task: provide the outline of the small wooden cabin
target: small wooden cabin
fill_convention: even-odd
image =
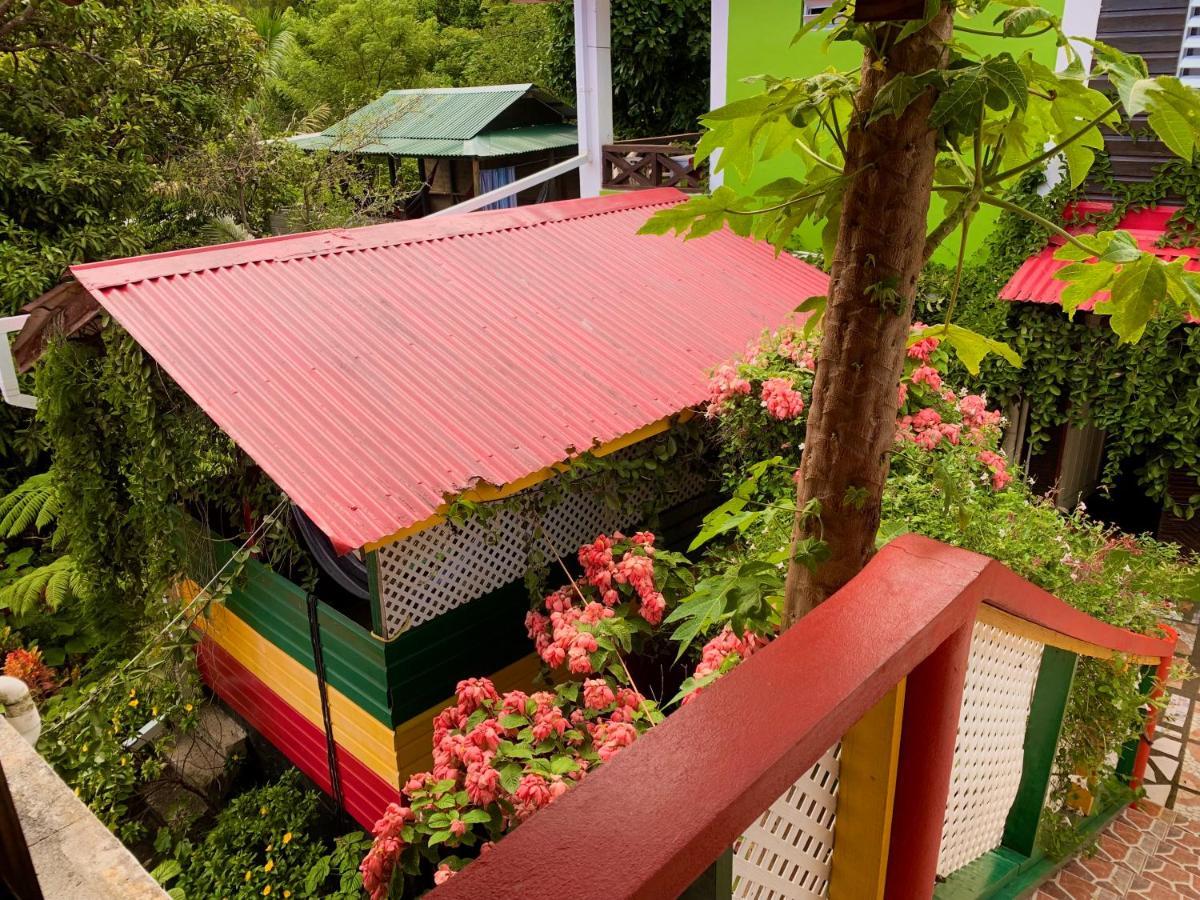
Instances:
[[[364,165],[385,161],[392,186],[397,184],[397,162],[408,157],[416,160],[420,186],[395,213],[398,218],[419,218],[496,189],[577,154],[577,133],[573,109],[531,83],[454,88],[392,90],[319,133],[295,136],[287,140],[303,150],[342,153],[361,157]],[[573,170],[495,204],[499,208],[579,197],[578,173]]]
[[[1200,518],[1187,519],[1175,514],[1168,504],[1149,499],[1136,481],[1136,461],[1128,461],[1110,492],[1097,493],[1105,463],[1105,430],[1089,422],[1081,425],[1065,422],[1057,427],[1038,453],[1032,453],[1026,439],[1030,429],[1030,403],[1020,396],[1007,412],[1011,425],[1005,442],[1008,455],[1023,465],[1039,491],[1054,491],[1059,507],[1070,510],[1085,500],[1093,515],[1132,533],[1148,532],[1165,541],[1174,542],[1193,552],[1200,552]],[[1000,292],[1000,299],[1010,302],[1059,306],[1066,283],[1054,277],[1068,262],[1054,257],[1062,242],[1056,237],[1042,250],[1025,261]],[[1200,251],[1195,247],[1174,248],[1161,246],[1168,222],[1179,208],[1167,205],[1124,213],[1117,227],[1130,232],[1141,249],[1171,260],[1184,256],[1186,269],[1200,272]],[[1198,489],[1194,477],[1180,467],[1168,472],[1167,494],[1173,502],[1184,508]],[[1107,201],[1080,201],[1069,206],[1064,214],[1067,223],[1109,213],[1113,208]],[[1091,309],[1104,297],[1099,294],[1079,306],[1074,328],[1110,328]],[[1179,325],[1180,329],[1197,327],[1200,323],[1190,320]],[[1195,435],[1177,434],[1176,441],[1194,440]]]
[[[500,688],[529,687],[538,667],[522,623],[530,600],[522,581],[532,529],[565,559],[595,534],[638,524],[639,502],[615,509],[585,492],[565,491],[531,518],[505,505],[492,517],[449,522],[452,501],[529,496],[559,477],[579,454],[644,454],[707,397],[707,371],[780,322],[806,297],[826,291],[826,275],[801,261],[725,231],[698,243],[636,234],[650,214],[685,199],[677,190],[665,189],[362,228],[294,235],[73,267],[79,283],[290,498],[316,557],[341,561],[342,587],[317,597],[253,560],[233,592],[203,618],[199,665],[215,693],[367,826],[372,823],[409,774],[429,767],[431,720],[463,678],[490,674]],[[668,529],[709,485],[705,471],[680,467],[647,481],[646,490]],[[205,542],[214,551],[194,564],[179,592],[189,598],[219,572],[234,548]]]

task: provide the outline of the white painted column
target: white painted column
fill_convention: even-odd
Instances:
[[[1069,37],[1082,38],[1094,40],[1098,29],[1098,19],[1101,0],[1066,0],[1062,17],[1062,29]],[[1046,181],[1039,191],[1043,195],[1049,192],[1064,176],[1064,165],[1061,157],[1057,157],[1049,161],[1046,168]],[[1071,46],[1078,54],[1085,72],[1090,70],[1093,51],[1091,46],[1073,40]],[[1062,48],[1057,51],[1056,66],[1059,71],[1063,70],[1068,63],[1066,51]],[[1046,149],[1053,146],[1053,142],[1046,144]]]
[[[729,0],[711,0],[710,63],[710,110],[716,109],[727,104],[729,26]],[[723,172],[714,172],[720,153],[718,149],[709,161],[710,174],[709,179],[710,190],[714,190],[723,185]]]
[[[35,397],[21,391],[11,348],[9,344],[8,335],[20,331],[29,317],[27,314],[0,318],[0,371],[0,395],[4,402],[14,406],[29,409],[36,409],[37,401]]]
[[[613,142],[610,0],[574,0],[575,53],[576,69],[576,100],[578,123],[579,152],[587,158],[580,168],[580,192],[582,197],[599,196],[603,175],[603,146]]]

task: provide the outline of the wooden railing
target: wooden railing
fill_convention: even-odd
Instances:
[[[729,851],[816,778],[820,761],[840,758],[835,834],[824,875],[815,875],[793,895],[840,898],[926,898],[946,875],[938,872],[944,831],[951,828],[951,808],[975,802],[977,788],[950,793],[970,766],[982,767],[983,779],[1000,777],[1007,785],[993,847],[1007,862],[986,887],[1017,894],[1054,869],[1041,855],[1035,840],[1076,658],[1121,656],[1162,681],[1174,650],[1175,633],[1163,626],[1164,639],[1128,633],[1075,610],[989,558],[909,534],[887,545],[854,580],[762,651],[731,672],[435,891],[435,898],[651,898],[701,895],[730,897]],[[1004,701],[1018,726],[1016,767],[988,752],[976,760],[965,757],[959,738],[965,699],[989,725],[999,714],[988,679],[1007,665],[1019,685]],[[1135,786],[1145,767],[1145,754],[1132,747],[1123,774]],[[802,825],[786,842],[798,850],[809,845]],[[975,880],[963,892],[960,878],[954,896],[981,896]],[[997,662],[995,645],[1006,646],[1011,658]],[[780,874],[796,870],[775,852]],[[798,805],[812,813],[807,794]],[[1013,692],[1022,704],[1012,715]]]
[[[616,190],[673,187],[689,192],[702,191],[707,175],[706,166],[697,167],[694,162],[695,147],[700,133],[680,134],[622,141],[603,146],[604,168],[602,188]]]

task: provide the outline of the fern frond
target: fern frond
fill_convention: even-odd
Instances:
[[[252,240],[255,236],[231,216],[226,214],[212,218],[201,230],[201,234],[204,241],[209,244],[218,244]]]
[[[0,499],[0,538],[16,537],[33,526],[39,531],[57,519],[60,508],[58,496],[49,472],[44,472],[32,476]]]
[[[62,556],[43,566],[31,570],[0,590],[0,609],[9,609],[19,617],[37,610],[39,603],[44,603],[51,611],[56,610],[65,603],[79,599],[83,591],[83,580],[70,556]]]

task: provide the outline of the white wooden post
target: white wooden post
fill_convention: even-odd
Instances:
[[[580,192],[582,197],[599,196],[603,177],[603,147],[613,142],[610,0],[574,0],[575,53],[576,67],[576,103],[578,119],[579,153],[587,158],[580,168]]]
[[[710,110],[726,105],[727,99],[729,20],[729,0],[711,0],[710,65]],[[723,184],[723,172],[714,171],[718,162],[720,150],[714,153],[709,161],[709,182],[710,190],[715,190]]]
[[[14,360],[7,335],[20,331],[29,317],[27,314],[0,318],[0,391],[0,395],[7,404],[28,409],[36,409],[37,401],[34,396],[24,393],[20,389]]]

